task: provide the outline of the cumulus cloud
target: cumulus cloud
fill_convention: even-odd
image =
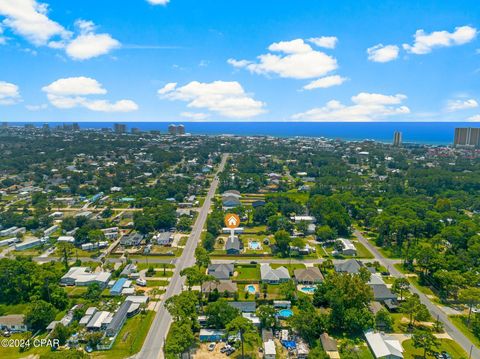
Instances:
[[[52,20],[47,16],[48,12],[48,4],[40,3],[35,0],[2,0],[0,3],[0,14],[6,17],[2,24],[11,29],[16,33],[24,37],[29,41],[37,46],[46,45],[49,40],[54,37],[59,37],[64,39],[69,38],[71,34],[60,24]]]
[[[153,5],[166,5],[171,1],[169,0],[147,0],[147,2]]]
[[[251,95],[246,93],[239,82],[216,81],[209,83],[202,83],[197,81],[193,81],[181,87],[177,87],[177,83],[169,83],[157,92],[161,98],[173,101],[178,100],[188,102],[187,107],[197,109],[205,109],[225,117],[241,119],[256,116],[265,112],[265,103],[255,100]]]
[[[77,29],[77,35],[70,31],[68,31],[60,24],[52,20],[48,16],[48,5],[34,0],[0,0],[0,15],[6,16],[1,25],[9,28],[15,33],[23,37],[36,46],[48,46],[54,49],[64,49],[67,55],[73,59],[78,60],[84,60],[107,54],[112,50],[119,47],[120,43],[110,35],[106,33],[96,34],[93,22],[82,20],[77,20],[75,24]],[[2,35],[2,28],[0,28],[0,44],[4,43],[5,39]]]
[[[120,42],[110,36],[108,33],[95,34],[95,26],[92,21],[78,20],[76,24],[81,33],[66,46],[66,52],[69,57],[76,60],[85,60],[107,54],[114,49],[120,47]]]
[[[10,83],[2,81],[0,81],[0,105],[12,105],[17,103],[21,101],[20,93],[19,88],[17,85]]]
[[[395,45],[387,45],[379,44],[374,46],[367,49],[368,57],[370,61],[383,63],[391,61],[397,59],[399,54],[399,47]]]
[[[471,122],[480,122],[480,115],[476,115],[469,117],[467,120]]]
[[[475,108],[479,106],[477,101],[474,99],[467,99],[465,100],[449,100],[447,103],[446,110],[447,112],[451,112],[468,109]]]
[[[274,74],[284,78],[305,79],[309,79],[323,76],[337,69],[338,65],[336,59],[320,51],[316,51],[302,39],[297,39],[290,41],[283,41],[271,44],[269,47],[270,53],[260,55],[257,62],[253,62],[246,60],[241,60],[229,59],[228,63],[238,68],[245,68],[253,73],[266,75],[269,74]]]
[[[46,93],[48,99],[53,106],[62,109],[69,109],[77,107],[84,107],[92,111],[109,112],[128,112],[138,110],[138,105],[134,102],[130,100],[120,100],[115,102],[111,102],[101,99],[92,99],[91,95],[104,95],[108,92],[97,80],[86,77],[72,77],[59,79],[42,88],[42,91]]]
[[[361,122],[381,120],[391,116],[402,115],[410,113],[410,109],[402,104],[407,96],[401,94],[389,95],[362,92],[351,98],[353,104],[349,105],[345,105],[336,100],[329,101],[325,106],[317,108],[301,113],[295,114],[292,119],[300,121],[337,122]]]
[[[463,26],[459,27],[456,27],[454,32],[442,31],[435,31],[431,33],[425,33],[424,29],[417,30],[414,36],[414,45],[404,44],[403,47],[406,51],[415,54],[428,54],[435,48],[452,46],[465,44],[472,41],[476,36],[478,32],[476,28],[469,26]]]
[[[347,81],[347,78],[339,76],[340,75],[330,75],[332,76],[327,76],[311,82],[303,87],[303,89],[307,90],[311,90],[319,88],[327,88],[340,85],[346,81]]]
[[[320,37],[312,38],[308,39],[308,41],[316,45],[316,46],[331,49],[335,48],[338,41],[337,37],[331,36],[324,36]]]

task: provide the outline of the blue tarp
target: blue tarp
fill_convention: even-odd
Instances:
[[[287,349],[295,349],[296,347],[296,343],[295,341],[291,341],[283,340],[281,341],[283,346]]]

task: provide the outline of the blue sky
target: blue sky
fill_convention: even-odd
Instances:
[[[102,1],[34,0],[0,0],[0,121],[352,121],[480,121],[480,46],[478,32],[480,28],[480,9],[476,1],[322,1],[308,0],[284,1],[156,0]]]

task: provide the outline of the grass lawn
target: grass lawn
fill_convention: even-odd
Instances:
[[[308,202],[309,197],[309,193],[307,192],[299,192],[296,190],[292,190],[292,191],[280,193],[272,193],[267,195],[267,200],[269,196],[270,197],[287,197],[300,203],[304,205]]]
[[[457,343],[452,340],[448,339],[441,339],[439,347],[435,350],[438,352],[445,351],[451,355],[453,359],[468,358],[467,354]],[[410,359],[423,358],[423,349],[418,349],[413,347],[413,341],[410,339],[403,342],[402,345],[405,351],[404,354],[404,359]],[[434,357],[427,355],[427,358],[434,358]]]
[[[357,250],[357,258],[373,259],[374,257],[370,251],[361,243],[357,241],[353,243],[354,244]]]
[[[30,303],[20,303],[22,304],[8,305],[0,305],[0,308],[4,314],[1,315],[20,314],[24,314],[28,308],[29,304]]]
[[[77,297],[81,297],[87,292],[88,288],[89,287],[79,287],[73,286],[75,287],[64,287],[64,288],[67,293],[68,297],[72,298]]]
[[[152,277],[158,278],[165,278],[172,277],[174,272],[171,270],[166,269],[164,273],[163,269],[164,268],[154,271],[154,273],[151,277],[147,276],[147,278],[154,278]]]
[[[140,351],[156,312],[151,311],[147,311],[146,314],[139,314],[132,318],[128,319],[118,335],[114,344],[111,350],[107,351],[96,352],[92,354],[92,357],[98,359],[109,359],[126,358]]]
[[[36,347],[38,348],[32,347],[29,351],[20,352],[19,347],[4,347],[3,344],[0,348],[0,358],[11,359],[23,358],[31,356],[39,357],[37,356],[47,354],[52,350],[48,347]],[[19,340],[24,339],[29,339],[31,334],[29,332],[25,333],[21,333],[15,334],[8,338],[3,338],[8,340],[15,339]]]
[[[150,267],[163,269],[163,267],[165,264],[166,268],[174,268],[175,266],[174,264],[166,263],[149,263],[143,262],[141,263],[137,263],[137,268],[139,271],[144,269],[148,269]],[[163,273],[163,270],[162,271]]]
[[[150,280],[147,276],[146,281],[147,279],[147,286],[149,287],[160,286],[165,287],[163,286],[168,286],[169,282],[166,280]]]
[[[245,266],[239,265],[235,267],[235,271],[237,272],[237,276],[234,279],[238,281],[259,281],[260,279],[260,270],[259,266]]]
[[[476,337],[468,327],[466,321],[466,316],[450,316],[449,318],[454,325],[466,336],[479,348],[480,348],[480,339]]]

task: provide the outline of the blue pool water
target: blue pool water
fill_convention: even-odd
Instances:
[[[292,316],[293,314],[292,310],[290,309],[283,309],[278,312],[279,317],[286,318],[288,318]]]
[[[251,294],[255,294],[256,293],[256,289],[254,285],[248,285],[247,287],[247,291]]]
[[[250,244],[249,245],[250,249],[257,250],[259,250],[261,247],[260,243],[257,241],[252,241],[248,243]]]
[[[312,294],[314,293],[316,288],[313,286],[303,286],[305,287],[301,287],[301,290],[308,293]]]

